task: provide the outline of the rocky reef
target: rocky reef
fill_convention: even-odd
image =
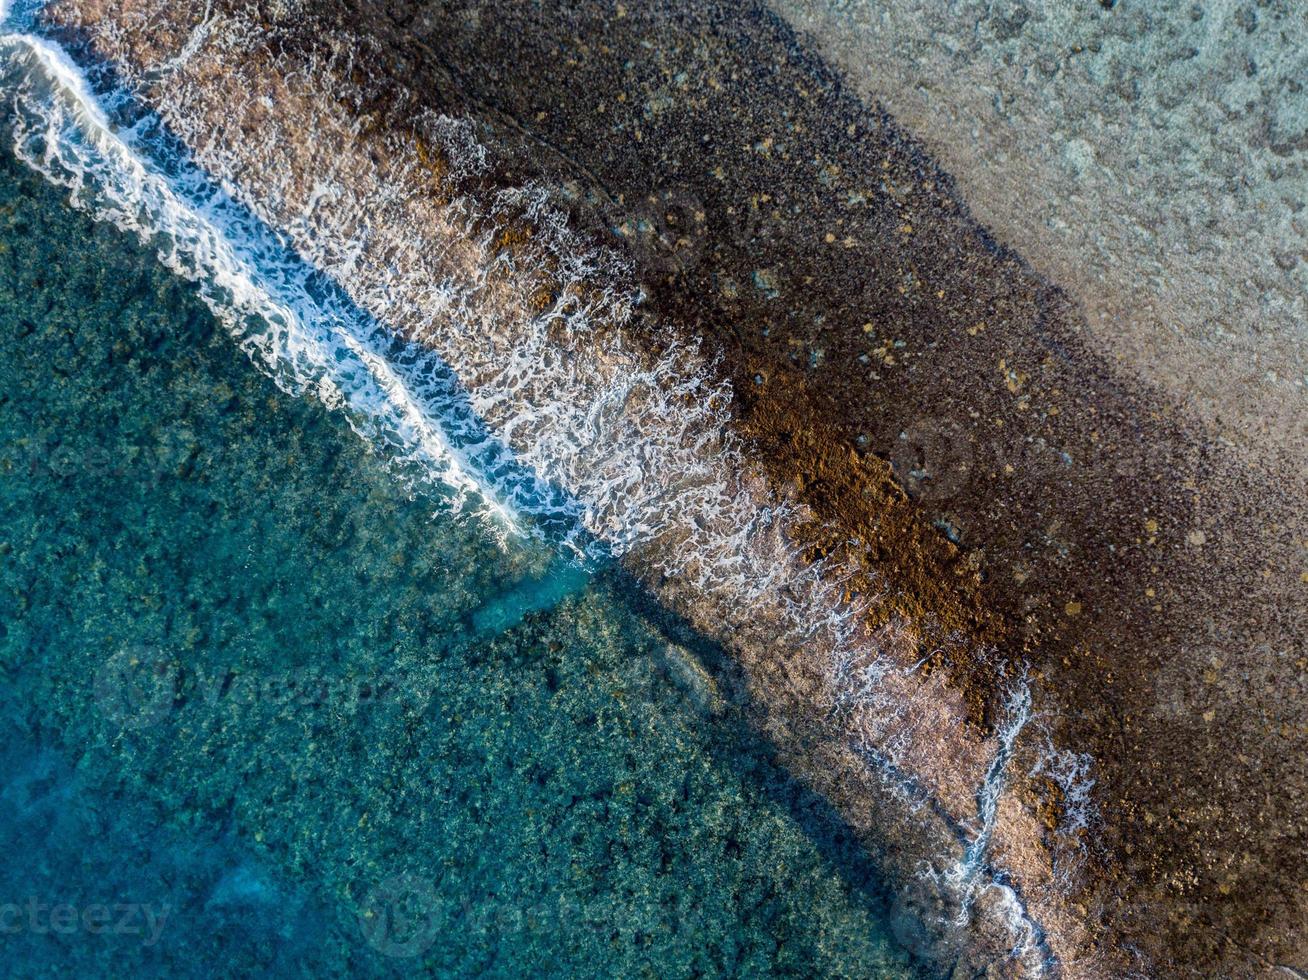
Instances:
[[[1241,975],[1306,966],[1304,916],[1307,552],[1301,399],[1279,407],[1273,439],[1231,439],[1208,399],[1192,403],[1087,327],[1084,282],[1065,285],[1026,259],[1018,224],[1003,239],[976,218],[959,182],[866,91],[857,92],[771,9],[751,4],[287,3],[58,0],[44,14],[79,60],[101,66],[161,118],[196,160],[381,324],[452,366],[491,432],[576,504],[580,544],[616,557],[664,609],[731,652],[717,679],[794,772],[832,803],[899,887],[925,959],[969,975]],[[1117,329],[1145,340],[1157,321],[1144,316]],[[1095,308],[1130,317],[1131,303],[1112,297]]]

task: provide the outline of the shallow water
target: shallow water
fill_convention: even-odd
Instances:
[[[239,350],[195,294],[127,236],[68,209],[58,193],[9,157],[0,157],[0,629],[0,854],[0,954],[6,974],[228,975],[268,969],[305,974],[584,975],[800,974],[893,978],[910,972],[870,865],[826,807],[780,772],[691,651],[670,642],[616,575],[579,576],[541,546],[498,541],[483,527],[406,490],[338,415],[280,392]]]

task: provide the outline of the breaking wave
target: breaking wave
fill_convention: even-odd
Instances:
[[[62,50],[38,37],[15,34],[1,38],[15,155],[52,182],[70,190],[72,203],[153,245],[165,267],[195,283],[202,298],[248,354],[288,393],[316,395],[328,408],[343,409],[355,430],[374,445],[387,448],[391,462],[409,478],[441,488],[436,498],[459,510],[471,501],[479,512],[495,518],[496,528],[519,530],[522,513],[534,515],[540,528],[571,525],[566,498],[517,465],[469,409],[455,374],[438,359],[416,351],[351,304],[339,288],[295,256],[276,235],[230,197],[222,188],[175,156],[167,169],[154,164],[141,147],[153,128],[147,116],[128,129],[116,126]]]
[[[840,557],[807,561],[799,541],[810,516],[752,467],[731,428],[732,390],[694,343],[668,334],[652,345],[633,336],[641,297],[622,258],[575,236],[541,187],[474,192],[486,156],[468,123],[415,110],[411,134],[371,132],[379,151],[321,154],[315,148],[357,145],[366,126],[350,91],[310,102],[313,82],[354,76],[352,47],[340,44],[326,62],[276,66],[277,88],[236,72],[206,79],[207,95],[180,68],[218,33],[228,48],[259,47],[244,25],[205,18],[177,55],[142,77],[128,76],[99,97],[59,47],[31,34],[0,35],[8,123],[18,158],[70,192],[73,203],[147,241],[168,268],[190,280],[246,353],[284,389],[343,411],[358,434],[381,450],[413,488],[432,488],[453,509],[475,514],[501,533],[542,536],[584,562],[624,557],[717,633],[743,643],[802,651],[819,690],[800,694],[836,717],[842,740],[908,808],[942,819],[963,846],[958,865],[938,877],[967,916],[974,893],[998,894],[1017,960],[1039,974],[1049,956],[1037,925],[989,853],[1006,772],[1031,706],[1024,682],[1012,692],[1008,720],[992,743],[952,757],[943,737],[959,719],[941,678],[917,675],[913,624],[894,622],[869,635],[862,614],[878,597],[851,593]],[[1083,786],[1088,760],[1060,761],[1054,778]],[[156,87],[159,116],[141,110],[128,94],[147,82]],[[288,110],[305,130],[287,141],[270,120]],[[975,828],[964,827],[959,812],[975,804]],[[216,99],[222,114],[186,110]],[[437,181],[444,195],[437,208],[428,192]]]
[[[503,518],[545,518],[567,547],[586,558],[620,557],[637,550],[663,574],[704,595],[722,597],[742,622],[766,606],[789,641],[824,640],[829,651],[851,645],[858,606],[842,601],[839,569],[804,560],[792,532],[809,518],[803,508],[774,493],[746,459],[730,427],[732,390],[693,343],[670,338],[657,356],[629,334],[640,296],[622,259],[575,236],[541,187],[501,189],[489,200],[461,194],[433,209],[418,191],[432,182],[425,156],[435,148],[450,165],[441,178],[453,186],[484,168],[484,153],[466,122],[422,112],[413,121],[422,143],[391,133],[378,154],[319,154],[314,147],[357,145],[364,123],[341,104],[316,105],[294,143],[250,121],[273,110],[273,98],[235,74],[229,109],[219,118],[186,112],[189,80],[171,74],[185,53],[151,72],[154,85],[177,84],[161,121],[138,115],[116,132],[79,79],[58,72],[68,91],[21,86],[16,138],[22,158],[74,192],[74,201],[160,245],[163,261],[198,282],[247,350],[290,390],[314,392],[356,410],[366,437],[381,435],[405,453],[413,442],[430,446],[420,458],[441,480],[489,499]],[[353,53],[343,48],[335,65],[310,65],[304,77],[350,77]],[[75,71],[51,44],[28,38],[31,57]],[[519,225],[528,227],[530,240],[516,251],[503,243]],[[245,44],[230,23],[222,28],[223,45]],[[251,172],[258,173],[258,194],[248,188]],[[195,36],[219,30],[206,20]],[[121,93],[146,81],[129,77]]]

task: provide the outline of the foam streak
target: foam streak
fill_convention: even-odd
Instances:
[[[548,490],[501,464],[498,485],[481,476],[471,455],[492,456],[498,452],[471,412],[456,410],[460,395],[454,374],[434,363],[426,364],[428,398],[416,397],[389,358],[396,342],[299,261],[269,232],[199,173],[184,173],[185,180],[169,179],[131,142],[132,131],[117,131],[78,70],[59,47],[27,34],[0,37],[10,87],[14,92],[13,134],[17,156],[53,182],[69,188],[74,203],[153,244],[167,268],[196,283],[208,306],[286,391],[315,393],[329,408],[348,408],[351,423],[362,435],[390,446],[408,474],[420,473],[422,482],[438,485],[455,508],[472,499],[502,527],[517,528],[520,520],[512,502],[552,501]],[[463,434],[463,446],[451,438],[450,429]]]

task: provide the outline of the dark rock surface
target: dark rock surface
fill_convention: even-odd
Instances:
[[[781,479],[796,481],[819,512],[862,536],[911,604],[997,637],[1007,658],[1027,657],[1043,677],[1061,743],[1095,756],[1102,824],[1094,833],[1107,888],[1121,902],[1118,943],[1132,943],[1181,974],[1305,962],[1303,919],[1305,676],[1304,488],[1298,471],[1252,469],[1167,397],[1118,369],[1112,351],[1096,348],[1067,298],[973,220],[950,179],[886,114],[849,96],[835,75],[766,10],[749,4],[351,4],[318,11],[380,40],[394,72],[441,110],[477,119],[513,181],[534,175],[575,201],[577,220],[627,239],[640,263],[654,311],[709,338],[725,355],[748,430]],[[905,509],[875,479],[884,459],[914,502]],[[944,663],[965,684],[989,665]],[[956,547],[907,528],[935,525]]]
[[[425,105],[476,121],[505,184],[539,179],[598,237],[625,241],[646,285],[651,347],[669,322],[706,339],[735,384],[741,428],[777,483],[792,485],[836,533],[858,540],[904,616],[928,625],[932,665],[968,694],[978,728],[994,725],[1004,677],[1027,662],[1039,684],[1036,703],[1058,747],[1094,756],[1096,821],[1077,847],[1092,869],[1089,890],[1068,900],[1107,903],[1103,972],[1113,972],[1136,950],[1162,975],[1247,975],[1308,963],[1304,932],[1306,659],[1304,614],[1308,583],[1302,468],[1251,464],[1163,391],[1147,387],[1092,338],[1068,297],[973,219],[950,177],[887,114],[852,97],[833,73],[766,9],[750,4],[353,3],[266,4],[265,13],[306,49],[318,43],[317,19],[377,42],[369,72],[415,91]],[[1032,783],[1049,782],[1050,838],[1076,822],[1073,803],[1036,765]]]

